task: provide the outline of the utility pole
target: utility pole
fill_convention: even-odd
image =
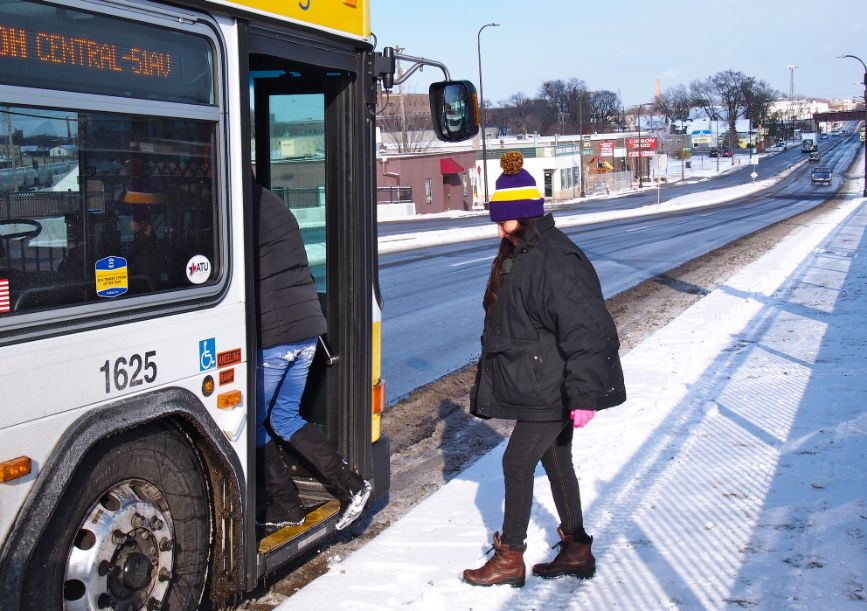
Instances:
[[[798,69],[798,66],[794,65],[790,65],[786,67],[790,70],[790,86],[789,105],[789,109],[791,114],[792,120],[792,126],[791,137],[794,138],[795,120],[795,115],[793,105],[793,80],[794,70]]]
[[[861,63],[864,70],[863,84],[865,88],[864,94],[865,106],[865,125],[867,125],[867,66],[863,60],[856,56],[847,54],[839,56],[839,58],[852,58],[857,60]],[[865,155],[865,168],[864,183],[863,196],[867,198],[867,140],[866,138],[864,143]]]
[[[580,138],[579,159],[579,173],[580,197],[585,198],[585,192],[583,176],[583,98],[585,94],[592,93],[599,93],[596,91],[583,91],[579,97],[579,134]]]
[[[409,147],[404,103],[404,99],[402,89],[402,80],[398,79],[398,87],[399,107],[401,131],[401,152],[406,153]],[[400,59],[397,59],[397,69],[398,77],[402,76],[403,72]],[[401,53],[406,50],[398,45],[394,47],[397,54]]]
[[[477,36],[477,44],[479,68],[479,83],[480,103],[482,107],[482,143],[483,157],[482,164],[484,175],[484,204],[486,208],[489,204],[488,193],[488,178],[487,167],[488,163],[487,156],[486,133],[486,107],[484,101],[483,91],[482,68],[480,45],[480,37],[483,30],[488,27],[499,27],[499,24],[491,23],[482,26],[479,30]]]

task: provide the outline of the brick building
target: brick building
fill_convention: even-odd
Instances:
[[[474,151],[461,151],[419,154],[408,154],[397,156],[380,155],[377,161],[377,201],[380,218],[457,210],[471,210],[473,203],[473,194],[470,175],[475,166],[476,155]]]

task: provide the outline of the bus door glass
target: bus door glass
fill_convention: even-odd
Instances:
[[[326,148],[324,75],[321,69],[284,62],[271,58],[261,59],[274,69],[254,71],[255,62],[251,62],[251,101],[253,105],[254,127],[253,166],[257,182],[268,188],[288,206],[298,221],[310,268],[324,313],[329,318],[327,283],[326,180]],[[327,414],[325,402],[325,364],[319,354],[312,366],[302,404],[302,415],[325,430]]]

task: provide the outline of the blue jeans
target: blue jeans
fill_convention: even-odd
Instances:
[[[279,345],[258,351],[257,366],[256,447],[263,447],[271,438],[265,426],[266,420],[270,418],[270,425],[274,434],[287,441],[307,422],[300,416],[300,402],[305,386],[310,366],[316,350],[317,337],[298,342]]]

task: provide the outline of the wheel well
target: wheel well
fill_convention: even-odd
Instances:
[[[211,564],[204,597],[215,607],[224,606],[243,591],[243,515],[240,489],[230,466],[223,456],[206,435],[201,432],[194,422],[182,416],[176,415],[170,419],[188,438],[202,463],[202,471],[205,476],[211,503],[212,537]]]
[[[224,604],[243,591],[245,570],[243,501],[246,489],[243,471],[239,458],[197,397],[185,389],[169,388],[130,398],[87,412],[66,430],[42,468],[0,551],[0,611],[18,609],[22,575],[45,528],[55,511],[68,483],[87,454],[114,435],[143,426],[164,425],[180,430],[188,440],[201,462],[211,502],[212,559],[205,594],[215,607]]]

